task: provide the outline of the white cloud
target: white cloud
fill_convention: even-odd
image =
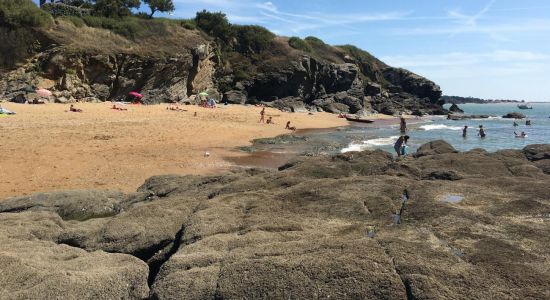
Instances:
[[[354,24],[369,22],[396,20],[402,19],[413,12],[403,12],[399,11],[374,14],[345,14],[347,15],[315,12],[304,14],[292,13],[279,10],[272,2],[265,2],[263,3],[257,3],[256,6],[260,11],[259,13],[263,16],[275,22],[281,22],[286,24],[286,27],[280,29],[280,31],[285,32],[299,33],[307,30],[338,26],[345,27]]]

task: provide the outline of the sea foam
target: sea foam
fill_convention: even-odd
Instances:
[[[379,138],[371,139],[360,142],[353,142],[346,147],[341,150],[341,153],[356,151],[361,151],[372,148],[376,147],[381,146],[393,145],[399,137],[400,136],[390,136],[392,137]]]
[[[426,131],[435,130],[461,130],[462,128],[463,127],[453,126],[449,126],[442,124],[430,124],[428,125],[423,125],[418,128],[422,129]]]

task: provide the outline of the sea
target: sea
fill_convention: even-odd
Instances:
[[[419,146],[427,142],[440,139],[445,140],[458,150],[465,151],[477,148],[481,148],[491,152],[503,149],[520,149],[530,144],[550,143],[550,103],[530,103],[533,109],[521,110],[513,103],[499,103],[495,104],[463,104],[458,106],[463,110],[465,115],[491,115],[489,119],[448,120],[443,116],[415,119],[409,119],[407,133],[410,137],[408,144],[411,152],[416,150]],[[382,149],[393,153],[393,145],[400,134],[398,124],[389,125],[376,122],[369,126],[353,125],[338,132],[343,135],[352,139],[340,152],[358,151],[370,149]],[[531,122],[530,126],[526,125],[526,120],[515,120],[519,126],[513,127],[514,119],[506,119],[501,116],[511,112],[519,112],[525,115]],[[479,125],[483,125],[486,134],[486,138],[479,138],[478,133]],[[469,127],[466,139],[462,137],[462,130],[465,125]],[[520,133],[523,131],[528,135],[524,138],[516,138],[514,132]]]

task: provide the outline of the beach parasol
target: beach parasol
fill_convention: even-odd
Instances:
[[[48,97],[52,95],[52,94],[49,90],[41,88],[36,91],[37,95],[41,96],[42,97]]]
[[[133,92],[129,92],[129,95],[133,96],[137,98],[142,98],[143,96],[142,94],[135,92],[131,91]]]

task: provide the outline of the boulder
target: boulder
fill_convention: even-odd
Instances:
[[[235,104],[245,104],[247,100],[247,95],[243,92],[239,90],[230,90],[232,91],[225,92],[223,96],[223,102],[225,102]]]
[[[458,107],[459,106],[454,103],[450,106],[449,111],[450,111],[454,113],[464,113],[464,111]]]
[[[382,88],[380,84],[372,82],[368,82],[365,87],[365,94],[368,96],[377,96],[381,94]]]
[[[438,154],[451,153],[456,153],[457,151],[454,147],[445,141],[443,140],[438,140],[430,142],[429,142],[420,146],[414,155],[416,156],[414,157],[419,157]]]
[[[508,113],[502,116],[504,118],[521,119],[523,119],[527,117],[523,114],[518,112],[510,112],[512,113]]]
[[[269,106],[274,107],[283,111],[290,112],[306,112],[308,111],[305,106],[304,102],[299,98],[293,97],[287,97],[285,98],[276,100],[268,103]]]
[[[74,191],[66,191],[43,193],[26,196],[10,198],[4,201],[0,202],[0,212],[40,211],[50,211],[56,213],[65,220],[85,220],[93,218],[101,218],[114,215],[120,212],[125,197],[121,192],[117,192],[94,190],[76,190]]]
[[[92,93],[96,95],[96,97],[103,100],[107,100],[109,98],[110,94],[110,87],[104,84],[100,84],[96,83],[91,85],[91,89]]]
[[[0,238],[0,270],[3,274],[0,278],[0,283],[3,297],[8,295],[10,299],[59,299],[63,298],[78,299],[146,299],[149,293],[147,282],[148,267],[145,263],[134,257],[122,254],[112,254],[101,251],[91,252],[65,245],[58,245],[52,242],[40,241],[24,241]]]
[[[528,160],[533,161],[546,160],[550,160],[550,145],[546,144],[534,144],[524,147],[523,150],[522,150]]]

